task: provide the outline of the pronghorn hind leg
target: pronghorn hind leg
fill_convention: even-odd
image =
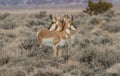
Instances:
[[[55,58],[57,53],[57,49],[56,45],[53,45],[53,55]]]
[[[68,44],[67,48],[68,48],[67,50],[67,54],[70,55],[70,49],[71,45],[70,44],[70,40],[68,40]]]
[[[61,57],[62,55],[62,51],[63,51],[61,47],[58,52],[58,56]]]

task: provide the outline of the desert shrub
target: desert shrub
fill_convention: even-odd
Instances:
[[[106,37],[108,36],[104,37],[106,36],[96,37],[96,36],[92,38],[94,39],[91,39],[91,43],[95,45],[100,45],[98,46],[103,45],[111,45],[113,43],[112,38]]]
[[[0,75],[3,76],[26,76],[24,72],[20,70],[19,71],[20,67],[19,69],[17,68],[9,68],[11,69],[6,68],[1,70],[0,71]]]
[[[115,12],[116,11],[110,10],[108,11],[105,13],[104,12],[104,16],[109,17],[107,18],[111,18],[115,16],[116,15]]]
[[[76,26],[76,27],[80,26],[80,23],[82,25],[86,23],[86,22],[89,18],[89,15],[85,13],[82,13],[78,14],[74,20],[74,22]]]
[[[31,27],[30,28],[33,26],[41,26],[39,25],[43,26],[46,25],[47,22],[43,20],[30,20],[32,21],[28,22],[27,27]]]
[[[0,39],[1,43],[5,43],[4,44],[7,42],[10,42],[14,40],[16,37],[16,35],[11,31],[9,31],[1,30],[0,35],[0,37],[1,41]]]
[[[46,16],[46,11],[41,11],[37,14],[35,14],[35,17],[38,18],[42,18]]]
[[[21,38],[25,38],[29,36],[33,35],[33,33],[28,27],[24,27],[24,28],[21,27],[16,30],[17,31],[18,31],[21,37]]]
[[[104,67],[104,68],[108,68],[109,67],[115,63],[120,62],[119,55],[120,53],[118,49],[115,49],[115,47],[110,47],[112,48],[107,47],[109,45],[105,45],[107,48],[103,47],[95,46],[91,44],[91,45],[86,48],[82,49],[79,51],[77,51],[77,53],[75,57],[76,59],[80,61],[80,64],[82,62],[87,63],[91,66],[89,67],[96,67],[94,66],[99,67],[105,66]]]
[[[12,52],[13,51],[7,50],[0,50],[0,65],[3,65],[8,63],[10,59]]]
[[[0,41],[0,49],[1,51],[4,46],[4,42],[2,41]]]
[[[117,17],[113,17],[109,20],[113,22],[118,22],[120,18],[119,16],[115,16]]]
[[[102,19],[99,15],[97,16],[90,16],[92,17],[88,20],[88,24],[91,25],[97,25],[101,20],[102,22],[103,17]]]
[[[15,39],[16,35],[13,33],[15,32],[9,31],[4,32],[3,30],[4,35],[2,36],[4,36],[11,39]]]
[[[26,76],[24,72],[20,70],[18,70],[15,75],[18,76]]]
[[[5,14],[0,14],[0,20],[2,20],[6,18],[11,14],[7,13],[3,13]]]
[[[89,47],[87,46],[90,44],[90,40],[88,39],[82,39],[84,40],[80,41],[79,45],[83,48]]]
[[[41,25],[39,26],[34,26],[30,29],[34,32],[38,32],[42,29],[48,28],[46,27],[45,27]]]
[[[69,60],[67,65],[66,63],[62,68],[64,73],[70,73],[72,75],[78,75],[79,74],[78,69],[80,67],[76,65],[76,63],[71,64],[73,63],[69,63]]]
[[[8,30],[13,29],[14,29],[16,25],[14,24],[16,23],[10,22],[9,22],[4,21],[0,22],[0,28]]]
[[[1,31],[0,36],[0,40],[1,38],[0,43],[0,48],[1,50],[4,45],[4,43],[2,39],[3,39],[4,32],[3,34]]]
[[[87,9],[82,11],[91,15],[94,14],[94,15],[106,13],[104,12],[108,11],[111,7],[112,9],[112,3],[107,2],[100,0],[96,3],[92,2],[94,1],[88,0],[88,7],[86,8]]]
[[[31,50],[32,46],[37,42],[37,39],[34,37],[27,37],[21,44],[22,47],[27,50]]]
[[[116,20],[119,20],[120,18],[120,12],[116,12],[115,10],[116,14],[115,17],[119,18]]]
[[[37,39],[36,36],[29,36],[31,37],[27,37],[21,44],[20,47],[24,49],[29,51],[28,57],[29,55],[29,57],[38,56],[42,58],[47,58],[51,53],[51,49],[49,47],[43,46],[39,44]]]
[[[110,32],[114,32],[112,33],[116,32],[119,32],[120,31],[120,27],[119,22],[113,22],[111,23],[112,22],[108,23],[102,28],[105,30],[109,31]]]
[[[85,70],[81,70],[81,72],[80,76],[96,76],[94,75],[98,72],[95,73],[95,71],[91,69],[92,70],[88,69],[83,69]],[[102,73],[99,75],[102,76]]]
[[[120,74],[112,73],[114,74],[106,73],[105,72],[104,76],[119,76]]]
[[[44,58],[48,58],[49,55],[50,59],[52,55],[51,52],[52,54],[52,49],[49,47],[40,45],[37,43],[33,45],[31,49],[29,56],[28,54],[29,57],[36,56],[46,59]]]
[[[105,71],[107,72],[105,73],[112,74],[117,74],[115,75],[119,74],[120,76],[120,64],[118,63],[113,65]]]
[[[42,72],[39,71],[39,72],[34,75],[35,76],[62,76],[60,74],[56,74],[52,72],[44,72],[46,73]]]
[[[106,67],[104,68],[107,68],[114,64],[115,63],[120,62],[119,59],[118,55],[119,57],[119,52],[116,52],[117,50],[114,52],[114,50],[110,49],[108,49],[103,52],[101,54],[102,57],[98,57],[98,61],[104,66]]]
[[[87,48],[83,51],[82,49],[81,54],[82,55],[78,57],[80,57],[80,62],[86,62],[91,65],[91,64],[95,57],[95,53],[93,49],[91,48]]]

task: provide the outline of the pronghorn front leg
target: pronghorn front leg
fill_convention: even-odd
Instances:
[[[57,51],[57,44],[58,44],[60,40],[59,37],[55,36],[57,37],[54,37],[53,42],[53,56],[56,57]]]
[[[56,57],[57,51],[57,46],[55,45],[53,45],[53,56]]]

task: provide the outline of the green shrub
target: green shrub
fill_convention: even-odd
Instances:
[[[106,13],[104,12],[108,11],[111,7],[112,9],[112,4],[111,3],[100,0],[98,1],[100,2],[95,3],[91,0],[89,0],[88,3],[88,7],[86,8],[87,9],[82,11],[91,15],[94,14],[94,15]]]

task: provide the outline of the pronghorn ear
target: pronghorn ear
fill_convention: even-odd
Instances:
[[[52,14],[49,15],[50,19],[52,19],[53,18]]]
[[[70,18],[68,14],[63,15],[68,19]]]

